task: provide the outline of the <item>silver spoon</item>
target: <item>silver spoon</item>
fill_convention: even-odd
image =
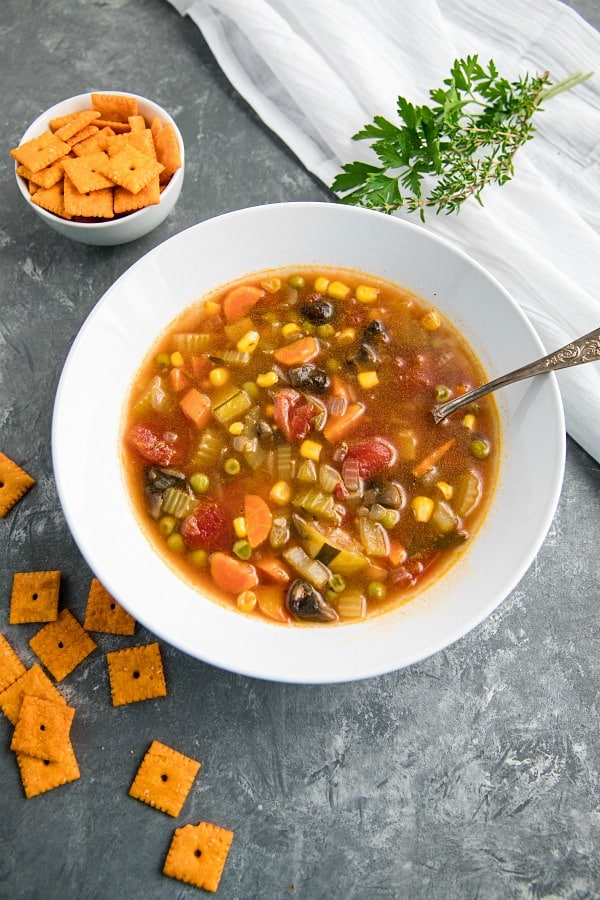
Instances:
[[[445,418],[465,405],[484,396],[501,387],[533,376],[589,362],[600,361],[600,327],[590,332],[548,355],[491,381],[447,402],[437,405],[433,408],[432,413],[435,423],[439,424]]]

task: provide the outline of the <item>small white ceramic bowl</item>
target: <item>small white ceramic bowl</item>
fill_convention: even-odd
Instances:
[[[549,375],[512,385],[496,393],[502,448],[497,485],[489,513],[466,549],[450,569],[409,603],[382,615],[353,624],[307,628],[282,626],[211,601],[176,575],[151,546],[135,516],[122,472],[120,444],[124,401],[141,362],[159,335],[180,312],[208,292],[250,273],[281,267],[324,265],[362,271],[402,285],[442,310],[469,342],[491,379],[544,354],[543,346],[523,313],[498,282],[461,251],[422,228],[382,214],[338,204],[288,203],[236,211],[194,226],[156,247],[119,278],[95,307],[74,342],[62,374],[56,398],[52,430],[53,463],[58,491],[70,529],[91,569],[117,599],[153,633],[191,655],[228,670],[271,680],[306,683],[344,682],[396,670],[447,647],[487,617],[514,588],[536,556],[551,524],[562,484],[566,433],[556,377]]]
[[[26,182],[15,173],[18,188],[28,206],[48,225],[63,236],[85,244],[110,246],[130,242],[146,235],[163,222],[175,206],[182,188],[185,164],[183,138],[174,120],[165,109],[147,98],[121,90],[103,90],[96,93],[116,94],[136,98],[139,112],[149,122],[157,115],[163,124],[170,123],[174,128],[180,147],[182,166],[173,176],[161,195],[160,203],[136,211],[110,220],[94,222],[77,222],[62,218],[38,206],[31,201]],[[38,136],[48,129],[50,120],[91,107],[91,92],[75,96],[58,103],[38,116],[27,129],[20,140],[19,145]]]

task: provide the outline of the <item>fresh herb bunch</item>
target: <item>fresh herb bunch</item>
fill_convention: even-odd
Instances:
[[[424,221],[426,207],[435,208],[436,213],[458,212],[463,202],[473,195],[481,203],[481,193],[488,183],[504,184],[514,176],[514,153],[535,134],[532,117],[543,101],[586,80],[591,74],[577,73],[552,86],[548,72],[534,76],[527,74],[513,83],[500,76],[493,61],[485,69],[475,55],[455,60],[449,76],[440,88],[429,91],[433,105],[416,106],[400,95],[397,101],[398,115],[403,124],[399,127],[380,115],[353,136],[353,140],[367,140],[381,162],[381,166],[358,161],[344,165],[331,186],[343,203],[366,207],[389,213],[402,207],[409,211],[418,211]]]

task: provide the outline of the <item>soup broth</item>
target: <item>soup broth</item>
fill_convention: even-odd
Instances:
[[[468,544],[490,504],[499,460],[499,427],[494,399],[489,397],[435,426],[431,407],[485,381],[484,371],[463,337],[438,311],[406,289],[358,272],[298,267],[292,270],[262,272],[225,287],[185,310],[166,330],[142,364],[125,407],[122,450],[128,486],[141,527],[166,561],[199,591],[247,615],[260,615],[280,623],[331,623],[357,621],[404,603],[433,578],[439,577]]]

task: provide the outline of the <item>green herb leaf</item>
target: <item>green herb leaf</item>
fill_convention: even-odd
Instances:
[[[544,101],[583,82],[594,73],[575,73],[552,87],[548,72],[533,76],[527,74],[512,82],[500,76],[492,59],[484,68],[476,55],[454,60],[450,75],[441,87],[430,90],[431,105],[416,106],[400,95],[397,100],[398,125],[378,115],[353,136],[353,140],[367,140],[382,166],[359,162],[345,164],[331,186],[344,203],[362,206],[390,213],[401,207],[418,212],[423,220],[426,208],[433,208],[436,212],[457,213],[468,198],[473,196],[481,204],[481,193],[489,183],[504,184],[514,176],[514,155],[521,146],[534,136],[532,117]],[[431,190],[423,196],[423,181],[427,174]]]

